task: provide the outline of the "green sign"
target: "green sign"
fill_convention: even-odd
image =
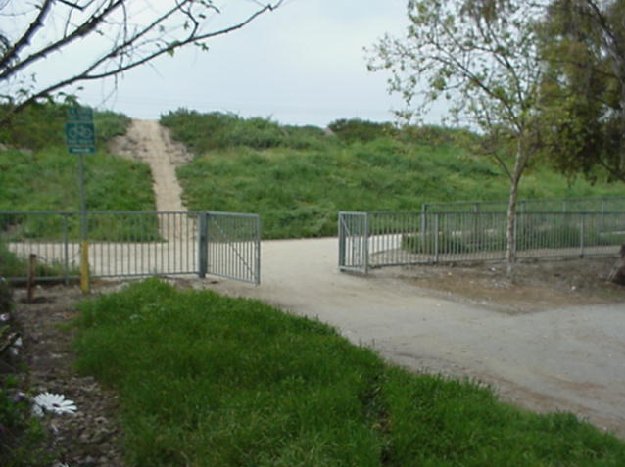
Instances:
[[[95,129],[93,123],[83,122],[68,122],[65,126],[66,135],[69,152],[73,154],[91,154],[95,153]]]
[[[90,108],[82,107],[71,107],[68,112],[68,121],[65,126],[65,130],[68,148],[70,154],[94,154],[96,149],[95,146],[95,129],[93,121],[93,113]]]

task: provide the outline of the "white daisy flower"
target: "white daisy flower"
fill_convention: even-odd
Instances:
[[[34,400],[33,413],[37,416],[43,416],[43,414],[47,412],[59,414],[69,413],[71,414],[78,410],[73,400],[67,399],[63,395],[53,394],[46,392],[35,397]]]

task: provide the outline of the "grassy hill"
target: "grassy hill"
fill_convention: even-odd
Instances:
[[[10,125],[0,128],[0,210],[64,210],[75,211],[79,209],[79,194],[76,156],[70,155],[66,149],[64,127],[67,111],[67,106],[49,103],[35,106],[16,116]],[[129,161],[107,153],[106,144],[112,137],[124,133],[129,121],[127,117],[109,112],[96,112],[94,116],[97,142],[97,155],[85,157],[85,179],[88,209],[93,210],[146,210],[155,209],[150,170],[146,164]]]
[[[400,132],[389,124],[352,120],[340,120],[331,124],[332,134],[315,127],[282,126],[267,119],[246,119],[224,114],[202,114],[180,110],[162,117],[161,122],[171,129],[173,137],[187,145],[197,155],[192,163],[178,169],[188,208],[261,213],[264,238],[286,238],[327,236],[336,234],[336,215],[338,210],[419,210],[422,203],[471,200],[506,200],[508,187],[507,179],[493,162],[472,152],[477,136],[464,131],[434,127],[412,128]],[[570,182],[544,164],[531,168],[521,183],[521,198],[553,198],[625,195],[625,186],[621,184],[592,184],[580,179]]]
[[[399,130],[389,123],[377,123],[359,120],[338,120],[330,125],[331,132],[312,126],[287,126],[262,118],[245,118],[224,114],[205,114],[180,110],[162,117],[161,122],[171,129],[173,137],[187,145],[196,155],[192,162],[177,171],[189,209],[255,212],[262,214],[265,238],[317,237],[335,234],[337,210],[419,210],[422,203],[470,200],[501,200],[507,197],[507,180],[495,163],[471,150],[478,137],[466,131],[432,127],[415,127]],[[57,104],[42,104],[18,115],[10,126],[0,128],[0,210],[78,210],[77,159],[66,152],[63,128],[68,108]],[[107,153],[106,142],[114,136],[123,133],[128,123],[127,117],[108,112],[95,112],[99,154],[86,158],[86,188],[89,210],[150,210],[155,208],[149,168],[145,164],[129,161]],[[580,179],[569,182],[543,163],[528,171],[521,184],[521,198],[551,198],[625,195],[625,184],[592,184]]]

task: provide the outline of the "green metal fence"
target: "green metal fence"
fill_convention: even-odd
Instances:
[[[352,226],[339,229],[339,269],[365,272],[370,268],[395,265],[505,259],[507,214],[501,211],[483,212],[339,212],[339,226]],[[617,255],[621,244],[625,244],[625,211],[613,212],[518,212],[516,223],[516,250],[518,258],[557,258]]]
[[[260,217],[254,214],[210,212],[177,212],[89,211],[86,216],[90,276],[95,278],[193,274],[201,276],[211,275],[260,284]],[[0,211],[0,248],[6,250],[0,256],[0,273],[13,280],[24,280],[27,275],[26,259],[33,255],[36,259],[35,277],[39,280],[69,280],[78,277],[81,245],[80,212],[28,211]]]

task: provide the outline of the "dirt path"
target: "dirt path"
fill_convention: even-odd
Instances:
[[[174,212],[187,210],[182,201],[182,191],[176,176],[176,167],[189,161],[190,157],[184,147],[172,141],[167,128],[163,127],[158,121],[133,119],[126,134],[113,142],[112,152],[147,163],[151,167],[157,211]],[[161,235],[168,240],[188,237],[190,232],[180,232],[175,226],[173,219],[169,222],[165,219],[161,221],[160,228]]]

